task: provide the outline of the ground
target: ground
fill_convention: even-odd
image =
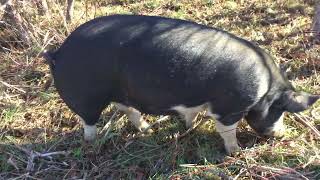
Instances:
[[[174,117],[155,125],[151,134],[139,134],[123,114],[115,111],[114,107],[110,106],[105,110],[98,125],[99,135],[97,142],[90,144],[83,142],[83,131],[78,117],[69,110],[60,98],[50,80],[50,73],[48,67],[39,55],[45,49],[58,47],[70,32],[81,24],[95,17],[119,13],[124,14],[135,14],[156,15],[190,20],[198,23],[223,29],[255,43],[266,50],[274,57],[276,62],[286,73],[289,79],[297,89],[320,94],[320,68],[319,43],[314,40],[310,32],[315,3],[310,0],[282,0],[278,1],[264,0],[253,1],[171,0],[150,0],[146,1],[120,0],[99,0],[95,1],[76,1],[75,5],[74,18],[70,25],[64,21],[64,5],[54,1],[49,1],[50,16],[40,16],[32,3],[27,1],[19,10],[34,40],[32,46],[26,46],[16,36],[16,31],[1,21],[0,45],[0,179],[95,179],[234,179],[320,179],[320,138],[309,128],[298,122],[307,121],[317,129],[320,129],[320,101],[303,113],[295,114],[286,114],[285,121],[287,128],[286,135],[282,139],[265,138],[257,136],[243,120],[238,129],[238,137],[243,150],[233,156],[227,156],[223,148],[222,140],[215,130],[213,120],[209,119],[191,131],[187,131],[179,117]],[[148,121],[155,122],[159,117],[144,115]],[[113,115],[114,123],[107,123]],[[203,119],[200,115],[199,120]]]

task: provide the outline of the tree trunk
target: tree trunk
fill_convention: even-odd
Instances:
[[[314,36],[316,40],[320,40],[320,0],[318,0],[315,6],[315,13],[313,21],[313,27],[312,27],[314,34]]]
[[[66,20],[69,24],[71,22],[73,15],[74,4],[74,0],[67,0],[67,7],[66,16]]]

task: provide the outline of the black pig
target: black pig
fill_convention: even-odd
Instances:
[[[281,135],[284,129],[282,118],[283,111],[296,112],[305,110],[317,100],[319,96],[295,91],[293,87],[281,73],[271,57],[263,50],[247,41],[222,30],[201,25],[187,21],[160,17],[129,15],[113,15],[94,19],[82,25],[73,32],[69,36],[58,50],[43,53],[49,63],[57,90],[67,106],[82,118],[84,122],[84,140],[94,140],[96,136],[96,124],[103,109],[112,102],[119,108],[127,113],[129,119],[140,130],[146,129],[149,125],[142,117],[140,112],[158,115],[177,113],[183,115],[187,126],[190,127],[197,113],[202,110],[207,109],[207,115],[216,118],[216,127],[224,141],[226,151],[231,154],[239,149],[236,137],[236,129],[238,121],[244,116],[251,127],[258,133],[266,135]]]

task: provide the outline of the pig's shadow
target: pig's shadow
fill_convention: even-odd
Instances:
[[[137,177],[141,172],[145,178],[158,174],[169,174],[180,168],[180,164],[219,164],[223,162],[226,155],[223,142],[218,133],[211,128],[207,128],[208,124],[204,124],[195,129],[182,138],[175,139],[175,134],[183,134],[186,130],[182,121],[174,118],[154,128],[155,132],[150,134],[133,138],[131,137],[138,132],[131,124],[127,122],[118,130],[115,126],[105,137],[105,133],[99,134],[97,141],[92,144],[83,142],[83,133],[82,128],[77,128],[64,134],[56,135],[55,139],[51,139],[44,143],[38,143],[34,142],[30,143],[20,144],[1,143],[0,147],[1,157],[4,162],[10,162],[7,168],[0,175],[0,177],[5,178],[17,177],[20,174],[26,173],[35,178],[53,179],[57,177],[74,178],[81,178],[85,177],[92,178],[101,177],[99,178],[112,177],[117,178]],[[250,141],[246,133],[241,132],[237,134],[241,143]],[[65,153],[43,157],[39,157],[35,152],[42,154],[60,152]],[[100,129],[106,124],[102,120],[99,124]],[[31,160],[31,154],[37,155]],[[55,133],[50,131],[48,128],[47,133]]]
[[[186,132],[185,124],[177,117],[173,117],[172,119],[165,122],[157,127],[152,128],[155,132],[134,138],[131,138],[133,134],[137,134],[137,130],[129,123],[126,124],[120,135],[123,138],[119,144],[112,144],[115,146],[120,146],[116,149],[121,149],[116,157],[122,160],[127,159],[132,159],[127,161],[127,165],[138,164],[143,166],[146,162],[144,161],[152,162],[159,165],[159,159],[167,169],[175,168],[180,164],[203,164],[207,162],[214,164],[223,162],[227,154],[224,149],[224,144],[222,139],[218,133],[214,129],[210,124],[214,121],[207,121],[183,137],[180,136]],[[252,147],[257,140],[257,138],[253,133],[247,132],[238,132],[237,134],[240,144],[244,147]],[[103,149],[110,149],[110,144],[108,143],[103,144]]]

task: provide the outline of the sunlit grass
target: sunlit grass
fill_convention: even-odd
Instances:
[[[287,113],[285,121],[288,128],[284,137],[280,139],[267,139],[256,136],[245,123],[240,124],[238,136],[244,149],[233,157],[226,156],[223,147],[223,142],[215,130],[213,120],[209,120],[181,139],[174,139],[186,131],[180,117],[174,117],[154,127],[154,133],[133,138],[138,134],[136,130],[120,112],[116,116],[116,120],[108,134],[105,137],[106,130],[100,133],[97,142],[89,144],[82,141],[83,134],[79,119],[66,107],[53,86],[46,90],[42,89],[50,75],[49,68],[38,55],[41,50],[59,46],[70,32],[81,24],[97,16],[116,14],[139,14],[164,16],[195,21],[199,23],[224,29],[253,42],[268,50],[275,58],[276,62],[284,66],[290,80],[297,89],[320,94],[320,83],[319,45],[313,44],[310,34],[306,33],[311,27],[313,11],[313,3],[295,0],[285,1],[233,1],[189,0],[179,1],[173,0],[167,1],[161,0],[141,1],[123,0],[119,1],[112,0],[108,1],[76,1],[73,22],[67,25],[63,23],[63,5],[55,3],[50,3],[51,17],[40,17],[35,8],[29,1],[23,9],[36,41],[32,47],[22,47],[10,41],[14,33],[0,32],[0,38],[9,51],[0,51],[0,80],[11,86],[0,84],[0,177],[5,179],[18,177],[46,179],[77,178],[103,178],[110,177],[115,179],[216,179],[228,177],[246,179],[277,176],[299,178],[303,175],[312,179],[320,178],[320,140],[309,129],[298,123],[297,116]],[[314,106],[301,114],[319,129],[320,119],[315,115],[315,110],[320,108],[319,101]],[[104,112],[98,125],[99,133],[114,113],[114,108],[108,107]],[[65,152],[60,154],[43,157],[38,155],[52,152]],[[155,122],[158,117],[145,115],[148,121]],[[31,155],[35,155],[33,161],[29,162]]]

